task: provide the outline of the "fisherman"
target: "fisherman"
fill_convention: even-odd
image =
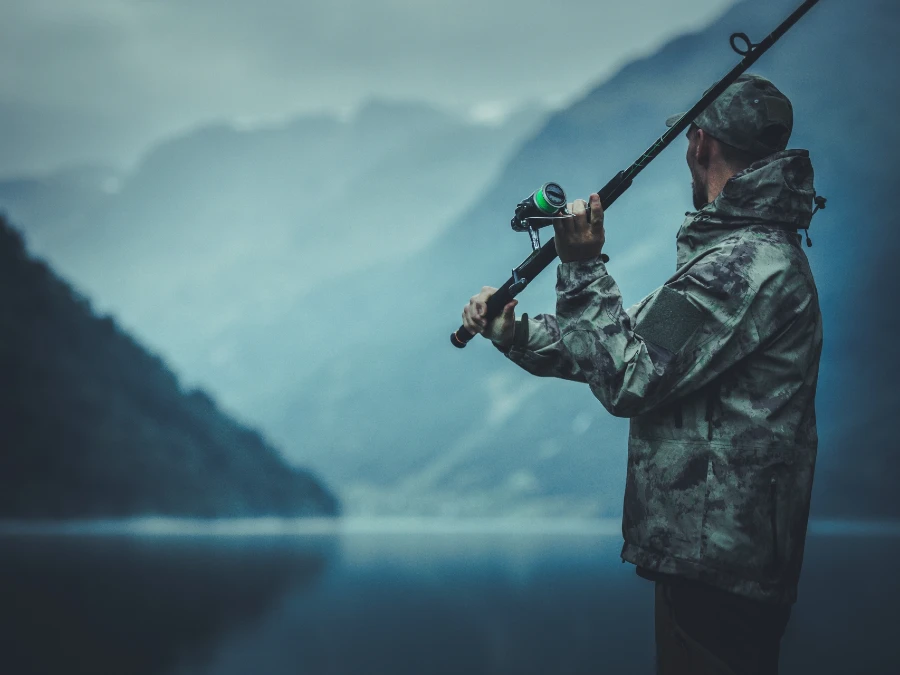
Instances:
[[[604,215],[598,194],[591,194],[589,216],[583,199],[567,205],[568,216],[555,223],[555,243],[559,257],[556,313],[516,319],[513,299],[493,321],[486,321],[486,300],[497,290],[486,286],[463,310],[463,326],[488,338],[512,361],[533,374],[584,382],[611,415],[630,418],[627,473],[623,511],[623,559],[636,565],[638,574],[655,582],[655,631],[658,674],[777,674],[780,644],[797,592],[807,526],[817,445],[814,403],[822,341],[822,322],[816,288],[798,231],[808,229],[814,200],[813,171],[807,150],[785,150],[793,127],[793,109],[787,97],[765,78],[745,73],[694,120],[687,133],[694,211],[688,212],[677,236],[677,271],[658,289],[627,311],[603,260]],[[666,120],[673,127],[681,115]]]

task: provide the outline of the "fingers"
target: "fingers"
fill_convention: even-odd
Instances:
[[[487,325],[486,313],[487,311],[487,300],[496,292],[496,288],[485,286],[480,293],[472,297],[469,302],[465,307],[462,314],[463,322],[463,326],[472,333],[482,333]]]
[[[594,193],[590,195],[590,222],[592,226],[603,222],[604,213],[602,203],[598,194]]]
[[[487,322],[485,318],[487,310],[487,300],[498,290],[494,287],[484,286],[481,291],[482,292],[471,298],[470,303],[473,307],[476,319],[483,327],[486,326]]]
[[[567,204],[567,212],[572,215],[577,215],[586,211],[586,202],[582,199],[578,199],[573,202]]]
[[[573,217],[570,218],[559,219],[554,222],[554,226],[558,233],[562,231],[575,231],[586,228],[588,224],[587,215],[587,203],[582,199],[578,199],[567,205],[565,213]]]
[[[573,202],[568,204],[566,208],[566,213],[573,216],[577,220],[585,214],[587,210],[587,203],[582,199],[578,199]]]
[[[503,315],[505,319],[514,318],[514,308],[518,305],[518,300],[514,299],[506,304],[503,310]]]
[[[582,200],[577,200],[567,206],[569,217],[555,219],[554,223],[556,251],[562,263],[578,260],[586,260],[600,255],[605,239],[605,234],[603,226],[603,209],[598,195],[595,193],[590,196],[590,214],[587,213],[587,203]]]
[[[554,221],[554,229],[556,237],[569,236],[573,233],[586,229],[588,225],[586,216],[587,204],[583,199],[578,199],[573,202],[568,204],[566,208],[566,213],[571,217],[563,218],[559,218]]]
[[[574,218],[558,218],[553,221],[554,234],[558,245],[560,240],[567,236],[568,236],[569,228],[574,222]]]
[[[482,333],[486,325],[486,321],[483,316],[486,310],[486,305],[478,301],[478,296],[474,296],[466,306],[463,311],[463,324],[466,329],[473,333]]]
[[[481,333],[484,329],[484,325],[478,318],[474,310],[471,301],[470,304],[465,307],[462,314],[462,321],[463,325],[469,332],[474,334]]]

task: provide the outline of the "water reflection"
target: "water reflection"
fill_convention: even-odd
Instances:
[[[167,672],[180,663],[204,664],[223,638],[257,621],[290,588],[304,589],[317,580],[334,549],[333,540],[307,541],[302,548],[285,539],[64,536],[7,536],[0,539],[0,623],[2,672],[13,674],[153,675]]]
[[[263,521],[215,525],[205,531],[202,523],[178,523],[179,537],[166,535],[160,523],[127,524],[128,533],[105,524],[91,537],[86,526],[28,536],[0,526],[0,675],[131,675],[450,675],[647,674],[653,671],[653,586],[618,561],[622,538],[599,524],[557,523],[489,524],[391,522],[380,524],[345,522],[329,531],[328,524]],[[800,595],[783,643],[782,673],[894,675],[900,671],[900,653],[896,648],[900,581],[895,568],[900,549],[900,529],[814,522],[807,549]]]

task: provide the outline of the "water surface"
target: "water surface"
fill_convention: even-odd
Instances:
[[[618,558],[621,542],[616,523],[572,521],[348,521],[335,528],[333,523],[268,520],[211,522],[157,520],[42,527],[0,526],[0,632],[2,673],[229,675],[413,674],[526,675],[653,672],[652,586]],[[800,596],[783,643],[782,673],[900,673],[897,560],[900,542],[896,527],[817,522],[809,539]]]

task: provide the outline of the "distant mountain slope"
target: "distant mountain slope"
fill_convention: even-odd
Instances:
[[[256,433],[232,421],[201,391],[184,392],[166,366],[120,330],[109,317],[95,317],[88,302],[55,275],[45,264],[28,258],[19,234],[0,217],[0,481],[0,518],[104,517],[146,514],[221,516],[264,514],[299,515],[335,515],[338,501],[308,473],[286,467],[277,452]]]
[[[235,258],[230,267],[205,247],[222,245],[212,229],[171,233],[181,221],[169,219],[167,200],[190,199],[190,181],[207,166],[201,162],[167,188],[147,191],[148,227],[160,222],[159,240],[147,246],[178,248],[172,260],[195,250],[197,267],[174,291],[166,277],[165,259],[116,254],[117,248],[101,248],[94,262],[108,289],[121,282],[137,298],[159,298],[154,335],[171,337],[171,349],[186,353],[184,371],[208,381],[228,407],[261,424],[292,461],[313,467],[340,488],[348,512],[614,515],[621,512],[627,421],[611,418],[583,385],[535,379],[519,371],[480,339],[461,352],[451,348],[448,339],[468,298],[485,284],[501,284],[529,251],[527,237],[507,228],[513,205],[547,179],[561,182],[574,199],[597,189],[659,137],[666,116],[685,109],[739,58],[728,47],[728,35],[740,30],[759,41],[796,6],[797,0],[743,1],[701,32],[678,38],[646,58],[632,62],[549,121],[509,159],[481,197],[444,177],[429,191],[416,182],[421,176],[439,176],[448,156],[403,166],[406,144],[394,136],[383,162],[397,161],[396,172],[361,165],[359,186],[380,185],[377,191],[346,189],[357,201],[336,200],[303,231],[310,247],[302,257],[291,255],[297,242],[276,240],[284,260],[259,257],[273,268],[255,276]],[[820,515],[900,516],[895,487],[900,476],[900,456],[889,420],[897,411],[900,353],[893,346],[899,315],[892,293],[900,287],[894,165],[900,145],[900,129],[893,119],[900,93],[884,64],[900,62],[900,45],[892,35],[900,20],[900,4],[887,0],[820,3],[753,69],[773,79],[795,103],[796,123],[791,146],[810,149],[819,193],[829,198],[828,208],[814,218],[809,253],[820,291],[826,334],[818,397],[820,453],[813,510]],[[647,169],[607,216],[609,269],[630,304],[663,282],[675,266],[674,237],[691,200],[683,141],[678,141]],[[388,226],[357,217],[368,201],[388,194],[381,185],[416,186]],[[523,293],[519,310],[534,314],[555,307],[553,267]],[[246,224],[243,237],[228,241],[236,252],[255,251],[251,225],[284,217],[274,206],[271,218],[256,220],[242,211],[224,222]],[[429,228],[430,238],[388,260],[375,240],[394,245],[420,228]],[[446,136],[462,166],[473,149],[468,132]],[[170,174],[152,157],[135,179],[148,186]],[[452,202],[463,214],[430,230],[432,214]],[[216,296],[212,310],[192,318],[182,312]],[[268,194],[263,182],[245,182],[246,194]],[[328,281],[312,287],[300,283],[310,272]],[[259,162],[230,160],[253,176]],[[210,182],[230,196],[232,183]],[[124,211],[110,222],[133,222]]]
[[[301,117],[280,125],[243,130],[224,125],[208,126],[164,142],[152,149],[132,173],[95,180],[95,171],[0,183],[0,202],[29,237],[29,247],[90,295],[98,307],[114,313],[119,321],[159,351],[177,371],[222,393],[229,408],[245,412],[244,401],[264,397],[270,390],[250,363],[250,378],[244,377],[246,357],[233,351],[247,329],[272,324],[297,297],[350,272],[367,269],[384,260],[397,260],[426,245],[492,181],[504,160],[545,114],[537,108],[523,110],[496,126],[473,124],[422,104],[372,101],[348,121],[325,115]],[[423,214],[410,204],[423,204]]]
[[[405,510],[522,513],[619,513],[624,478],[626,421],[611,418],[583,386],[525,376],[479,339],[462,352],[451,349],[448,338],[467,299],[485,284],[499,285],[528,252],[527,237],[510,232],[507,223],[516,202],[547,179],[561,182],[572,197],[585,196],[638,156],[663,130],[666,116],[684,109],[739,58],[727,47],[730,33],[740,30],[759,40],[796,6],[794,0],[760,3],[747,0],[699,33],[679,38],[647,58],[632,63],[569,108],[555,115],[509,162],[496,184],[426,251],[403,264],[377,269],[333,285],[329,297],[307,296],[285,310],[283,320],[268,332],[303,339],[303,352],[320,354],[320,370],[300,378],[259,417],[276,438],[287,441],[302,427],[314,450],[301,455],[342,486],[351,510]],[[900,5],[882,0],[854,3],[822,2],[753,68],[774,80],[795,102],[796,124],[791,146],[810,149],[817,174],[816,188],[829,199],[827,209],[815,217],[809,253],[821,296],[826,332],[818,400],[821,443],[814,507],[818,515],[900,516],[895,490],[900,464],[890,420],[899,406],[900,356],[891,345],[900,314],[891,294],[900,286],[900,268],[894,259],[900,246],[893,168],[900,145],[900,130],[893,118],[900,94],[880,65],[900,61],[900,46],[890,35],[900,20]],[[607,216],[609,268],[630,304],[663,282],[675,267],[674,237],[690,202],[689,177],[680,140],[649,167]],[[520,312],[553,311],[553,266],[520,297]],[[309,316],[340,329],[325,336],[306,330]]]

